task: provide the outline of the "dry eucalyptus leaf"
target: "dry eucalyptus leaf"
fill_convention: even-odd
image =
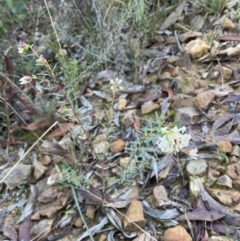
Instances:
[[[15,241],[19,240],[17,238],[17,235],[18,237],[17,232],[13,226],[9,224],[4,224],[1,229],[1,230],[5,236],[6,236],[12,240],[10,241]],[[29,240],[31,239],[27,240],[25,241],[31,241]]]
[[[133,232],[131,233],[126,233],[123,228],[122,225],[122,223],[119,217],[118,217],[113,209],[108,208],[106,211],[107,216],[109,220],[115,228],[116,228],[123,233],[123,235],[127,238],[132,238],[136,237],[137,234]]]
[[[115,201],[111,203],[107,203],[103,206],[107,207],[118,208],[123,208],[127,207],[127,205],[131,202],[129,201]]]
[[[101,231],[102,231],[102,229],[109,221],[107,217],[104,217],[100,222],[100,223],[92,227],[87,230],[79,237],[78,237],[76,241],[80,241],[84,239],[86,237],[90,236],[91,233],[92,236]]]
[[[163,211],[159,211],[161,210],[151,208],[149,204],[145,201],[143,201],[144,213],[145,213],[154,218],[156,218],[160,220],[165,219],[163,220],[169,219],[173,219],[179,215],[179,213],[177,209],[176,208],[172,209],[168,209]]]
[[[197,209],[195,210],[181,215],[175,218],[175,220],[179,221],[183,220],[200,221],[204,221],[211,222],[215,220],[217,220],[222,218],[227,214],[223,214],[218,211],[212,210],[208,211],[208,210],[201,209]]]
[[[29,216],[25,218],[23,223],[20,225],[19,230],[19,240],[30,241],[31,239],[30,230],[32,226],[31,217]]]
[[[28,197],[28,201],[23,211],[21,216],[20,217],[17,222],[18,223],[22,222],[24,219],[34,212],[35,208],[36,201],[37,195],[37,189],[35,185],[31,185],[30,188],[31,186],[31,194],[29,198]]]
[[[221,117],[218,118],[213,124],[212,128],[214,135],[218,136],[220,135],[224,135],[228,133],[231,129],[233,125],[234,121],[235,115],[229,114],[228,115]]]
[[[60,123],[59,124],[58,123],[59,127],[53,131],[48,135],[47,134],[47,139],[50,140],[52,140],[54,138],[58,138],[64,135],[73,127],[73,123],[69,123],[71,122],[67,123]]]
[[[183,11],[186,4],[186,0],[184,0],[170,15],[166,18],[161,27],[161,31],[162,30],[169,28],[172,24],[176,23],[176,22],[181,15]]]

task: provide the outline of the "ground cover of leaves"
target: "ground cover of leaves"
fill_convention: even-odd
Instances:
[[[130,46],[118,46],[122,55],[126,57],[118,66],[116,61],[96,72],[82,77],[82,84],[76,92],[68,94],[66,85],[60,72],[56,83],[50,78],[34,79],[23,85],[13,81],[14,75],[34,75],[25,69],[21,72],[9,53],[3,56],[4,69],[0,74],[1,86],[1,113],[5,113],[1,129],[0,152],[2,158],[0,168],[1,192],[0,223],[1,229],[0,240],[110,240],[156,240],[173,241],[240,240],[239,224],[240,220],[240,178],[239,91],[240,27],[239,20],[236,16],[238,5],[232,1],[218,13],[206,15],[196,9],[188,2],[182,1],[173,10],[153,34],[152,38],[145,36],[138,37],[137,33],[130,35]],[[157,135],[164,127],[172,131],[175,125],[191,136],[188,147],[184,150],[165,152]],[[61,52],[71,52],[70,57],[76,55],[84,63],[81,48],[73,41]],[[57,61],[57,57],[36,45],[32,48],[44,56],[50,65]],[[28,36],[23,27],[14,36],[18,42],[30,42],[34,36]],[[175,149],[179,141],[176,137],[171,144]],[[48,39],[47,34],[39,33],[42,39]],[[43,65],[38,70],[41,74],[45,74]],[[197,156],[190,153],[197,148]]]

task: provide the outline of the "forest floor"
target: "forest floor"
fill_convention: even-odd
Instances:
[[[60,240],[64,241],[97,240],[132,240],[136,241],[151,240],[177,241],[240,240],[240,113],[240,38],[239,1],[217,1],[197,0],[195,5],[186,1],[169,1],[169,5],[161,6],[159,0],[152,3],[145,1],[77,1],[48,1],[7,1],[0,13],[0,48],[2,59],[0,70],[0,116],[1,120],[0,149],[0,240]]]

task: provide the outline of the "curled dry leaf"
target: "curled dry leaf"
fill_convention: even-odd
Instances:
[[[227,214],[229,213],[228,208],[223,205],[219,203],[211,197],[205,189],[203,185],[199,180],[197,183],[200,191],[200,195],[203,202],[206,208],[206,209],[211,210],[215,210],[225,214]]]
[[[59,123],[59,128],[58,128],[49,134],[47,137],[48,140],[52,140],[54,138],[58,138],[64,135],[73,127],[73,123]]]
[[[178,216],[179,214],[178,210],[176,208],[172,209],[168,209],[163,211],[159,211],[161,210],[151,208],[149,204],[145,201],[143,201],[144,213],[145,213],[154,218],[167,220],[168,219],[172,219]]]
[[[168,95],[168,99],[171,99],[173,97],[173,93],[172,89],[168,88],[164,86],[163,85],[161,89],[163,93],[164,92],[167,92]]]
[[[224,135],[228,133],[231,129],[233,125],[235,117],[235,115],[229,114],[228,115],[221,117],[218,118],[213,124],[212,128],[214,135]]]
[[[182,43],[187,42],[191,40],[196,38],[197,37],[202,36],[202,33],[200,32],[187,32],[179,35],[179,39],[180,39]]]
[[[125,237],[127,238],[131,238],[136,237],[136,233],[132,232],[130,233],[126,233],[123,228],[122,223],[119,217],[118,217],[113,209],[108,208],[106,211],[106,214],[109,220],[115,228],[122,232]]]
[[[23,127],[24,129],[32,131],[41,129],[47,127],[49,124],[49,120],[45,119],[43,119],[43,120],[35,122],[34,122],[30,124],[25,127]]]
[[[240,41],[240,37],[239,36],[229,35],[224,35],[218,38],[220,39],[218,40],[223,41]]]

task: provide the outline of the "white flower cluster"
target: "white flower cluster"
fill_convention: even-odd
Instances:
[[[183,133],[187,130],[186,129],[185,127],[181,127],[179,130],[177,126],[173,127],[175,128],[170,129],[166,127],[162,128],[163,137],[159,137],[159,139],[156,144],[157,144],[160,149],[164,152],[169,153],[176,153],[178,152],[189,145],[189,142],[191,138],[190,134]]]
[[[118,78],[114,78],[116,79],[111,79],[110,82],[110,88],[112,91],[116,91],[121,90],[124,88],[120,85],[122,84],[122,80]]]

